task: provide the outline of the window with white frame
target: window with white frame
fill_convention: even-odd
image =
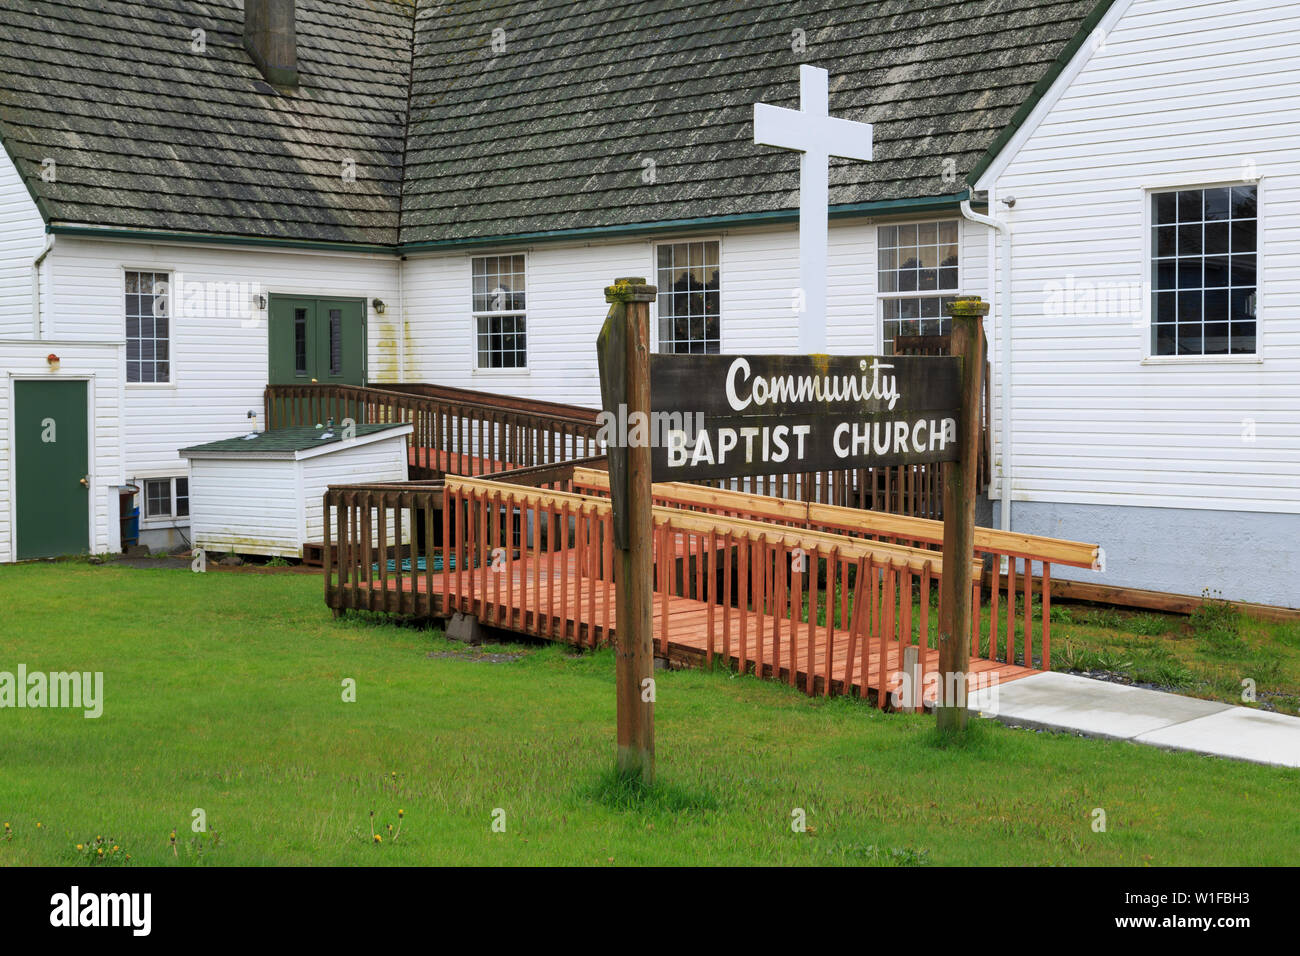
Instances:
[[[657,245],[656,271],[658,323],[658,348],[661,353],[719,353],[720,346],[720,243],[716,241],[696,241]]]
[[[474,318],[476,341],[476,367],[480,369],[498,369],[527,368],[525,255],[521,254],[474,257],[472,261],[472,310]]]
[[[1256,185],[1242,185],[1154,192],[1151,196],[1152,248],[1152,356],[1252,354],[1257,350],[1256,314],[1258,221]]]
[[[956,298],[959,284],[959,232],[957,219],[941,221],[880,226],[877,232],[878,260],[878,295],[881,305],[883,354],[894,354],[895,339],[901,336],[933,336],[949,334],[950,325],[943,307]]]
[[[147,520],[162,520],[189,516],[188,477],[173,477],[171,478],[148,479],[144,481],[144,503],[143,517]]]
[[[170,276],[168,272],[126,271],[125,279],[126,381],[130,383],[170,383],[170,338],[168,296]]]

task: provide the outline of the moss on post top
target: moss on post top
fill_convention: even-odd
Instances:
[[[945,306],[945,310],[949,316],[954,318],[965,317],[977,317],[986,316],[990,310],[990,304],[983,301],[979,296],[968,296],[958,298]]]
[[[656,287],[648,285],[644,277],[615,278],[613,285],[606,287],[605,292],[606,301],[610,303],[647,302],[653,301],[657,293]]]

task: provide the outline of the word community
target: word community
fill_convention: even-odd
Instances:
[[[82,893],[77,885],[73,885],[68,893],[56,893],[51,898],[50,925],[59,928],[77,928],[130,927],[135,937],[149,936],[151,929],[151,893]]]
[[[883,402],[890,411],[899,399],[897,377],[888,373],[894,365],[881,363],[879,358],[859,359],[857,373],[834,375],[822,372],[798,375],[793,374],[771,375],[753,374],[751,364],[745,357],[737,357],[732,361],[726,377],[726,395],[730,407],[737,412],[745,410],[752,403],[757,406],[804,402],[832,405],[876,401]]]

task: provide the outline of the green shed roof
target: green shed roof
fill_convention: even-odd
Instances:
[[[180,456],[186,457],[193,453],[203,455],[254,455],[272,457],[292,457],[300,452],[342,443],[342,428],[337,425],[333,428],[306,426],[277,429],[235,437],[180,449]],[[356,424],[356,438],[360,439],[394,429],[409,428],[409,423]]]

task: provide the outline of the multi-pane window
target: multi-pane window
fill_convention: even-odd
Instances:
[[[144,480],[144,515],[145,519],[158,518],[185,517],[189,515],[188,477],[183,477],[148,479]]]
[[[1257,238],[1257,188],[1251,185],[1160,192],[1152,194],[1152,356],[1251,354],[1256,351]]]
[[[477,365],[479,369],[523,368],[527,367],[525,257],[521,255],[474,257],[472,261],[472,310],[475,321]]]
[[[716,240],[665,244],[657,247],[657,267],[659,350],[665,353],[718,353],[720,349],[720,244]]]
[[[169,274],[165,272],[150,272],[128,271],[126,275],[125,311],[126,321],[126,380],[130,383],[165,383],[170,381],[170,339],[168,299]]]
[[[172,516],[172,500],[171,479],[151,479],[145,481],[145,517],[153,517]]]
[[[945,221],[884,226],[878,227],[878,294],[882,310],[883,354],[893,354],[895,339],[900,336],[943,335],[949,333],[949,321],[943,307],[957,296],[959,280],[958,220]]]

